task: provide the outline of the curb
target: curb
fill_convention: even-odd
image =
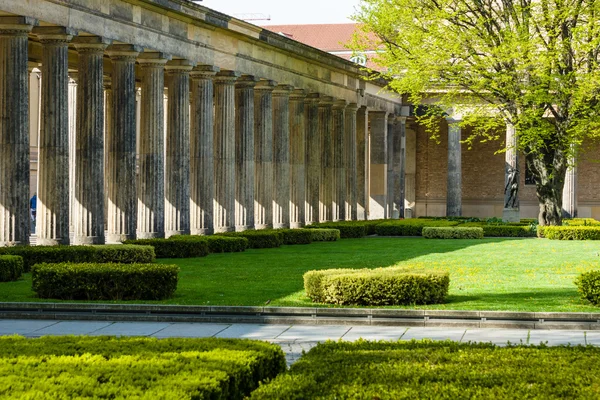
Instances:
[[[202,306],[123,304],[53,303],[0,303],[0,319],[94,320],[99,321],[141,321],[166,322],[242,323],[265,324],[387,326],[476,328],[586,330],[600,330],[600,313],[521,312],[433,310],[328,308]]]

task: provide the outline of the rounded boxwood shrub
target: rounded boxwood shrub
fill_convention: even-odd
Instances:
[[[170,240],[203,240],[208,244],[209,253],[219,253],[242,252],[246,250],[249,244],[248,239],[241,237],[230,237],[210,235],[205,236],[191,235],[178,235],[170,237]]]
[[[160,300],[172,297],[177,287],[179,267],[173,265],[151,264],[82,263],[67,263],[53,264],[44,263],[34,265],[31,270],[32,274],[32,288],[40,298],[46,298],[66,300]]]
[[[590,302],[595,305],[600,305],[600,271],[596,270],[597,271],[592,271],[581,274],[576,280],[575,283],[581,296],[581,298]]]
[[[328,241],[336,241],[340,239],[340,231],[337,229],[331,229],[313,228],[309,230],[311,234],[311,239],[313,242]]]
[[[479,227],[424,227],[422,231],[423,237],[429,239],[483,239],[484,235],[483,232],[483,228]]]
[[[537,231],[539,237],[544,237],[551,240],[600,240],[600,226],[538,226]]]
[[[203,257],[209,254],[209,250],[208,245],[204,237],[196,236],[185,239],[181,236],[176,236],[169,239],[160,238],[154,239],[139,239],[126,241],[127,244],[144,245],[153,247],[156,254],[156,258],[190,258]]]
[[[152,263],[155,259],[154,249],[150,246],[128,245],[101,245],[97,246],[26,246],[6,247],[0,248],[0,255],[17,255],[23,257],[24,267],[24,272],[28,272],[34,264],[41,263],[54,263],[73,262],[78,263],[91,262],[142,263]]]
[[[304,285],[308,297],[317,302],[345,305],[358,305],[371,306],[394,305],[434,304],[444,302],[449,290],[449,276],[447,272],[412,270],[404,267],[397,268],[361,269],[357,270],[347,269],[339,269],[315,271],[310,271],[304,274]]]
[[[280,247],[283,243],[283,234],[275,230],[247,230],[249,231],[220,233],[219,233],[214,236],[237,237],[242,237],[247,239],[249,248],[255,249],[264,248],[275,248]]]
[[[23,258],[19,256],[8,255],[0,256],[0,282],[6,282],[18,280],[21,276],[24,270],[23,263]]]

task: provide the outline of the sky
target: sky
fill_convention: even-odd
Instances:
[[[347,18],[354,13],[355,7],[359,4],[360,0],[304,0],[300,1],[282,0],[203,0],[199,4],[226,14],[235,16],[239,18],[236,14],[249,13],[257,13],[269,15],[272,19],[269,21],[248,21],[257,25],[303,24],[344,23],[353,22]]]

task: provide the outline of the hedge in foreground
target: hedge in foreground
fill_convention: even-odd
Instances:
[[[309,229],[311,235],[311,239],[313,242],[328,241],[336,241],[340,239],[340,230],[336,229],[313,228]]]
[[[424,227],[422,231],[422,237],[429,239],[483,239],[484,235],[484,230],[480,227]]]
[[[308,297],[315,302],[345,305],[366,305],[371,306],[396,305],[434,304],[444,302],[449,290],[449,274],[445,272],[417,270],[405,267],[398,268],[358,269],[338,269],[310,271],[304,274],[304,286]]]
[[[62,263],[66,262],[83,263],[87,262],[96,263],[151,263],[155,261],[155,255],[154,250],[151,246],[128,245],[100,245],[98,246],[26,246],[6,247],[0,248],[0,255],[17,255],[23,257],[24,267],[24,271],[28,272],[34,264],[41,263]]]
[[[378,224],[375,228],[377,235],[382,236],[421,236],[424,227],[450,227],[458,225],[460,221],[417,219],[408,219],[406,220],[401,220],[389,221]]]
[[[0,257],[0,282],[5,282],[14,281],[18,280],[21,276],[23,272],[23,258],[19,256],[5,255]]]
[[[590,271],[582,274],[576,279],[575,283],[581,296],[581,298],[590,302],[595,305],[600,305],[600,271],[596,270],[597,271]]]
[[[340,231],[340,239],[357,238],[361,238],[367,236],[368,232],[367,226],[361,221],[355,221],[352,223],[342,221],[340,222],[326,222],[313,224],[306,227],[306,228],[311,229],[335,229]]]
[[[319,344],[296,362],[289,371],[252,393],[251,400],[274,399],[282,400],[295,399],[467,399],[550,399],[578,398],[585,399],[598,398],[598,387],[600,383],[600,349],[593,347],[571,347],[519,346],[499,347],[492,344],[473,344],[450,342],[413,341],[407,342],[330,342]]]
[[[184,239],[183,236],[176,236],[169,239],[160,238],[152,239],[145,239],[129,240],[125,242],[126,244],[151,246],[153,247],[157,258],[193,258],[206,256],[209,252],[209,248],[206,240],[200,236],[190,236]]]
[[[60,264],[37,264],[32,267],[32,288],[40,298],[46,298],[66,300],[160,300],[172,297],[177,288],[179,267],[175,265],[149,264],[102,264],[86,263],[82,264],[68,263]]]
[[[264,248],[273,248],[280,247],[283,243],[283,234],[276,230],[247,230],[249,231],[237,232],[220,233],[215,236],[236,237],[242,237],[248,239],[248,247],[253,249]]]
[[[57,399],[76,398],[133,399],[243,399],[263,381],[270,380],[285,370],[285,356],[279,346],[258,341],[218,339],[174,339],[95,337],[44,337],[37,339],[14,337],[0,337],[0,398]]]
[[[178,236],[173,236],[168,240],[202,240],[206,242],[210,253],[220,253],[243,252],[248,248],[248,239],[241,237],[229,237],[210,235],[205,236],[189,235],[176,235]]]
[[[538,236],[553,240],[600,240],[600,226],[538,226]]]

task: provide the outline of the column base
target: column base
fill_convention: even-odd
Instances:
[[[197,236],[198,235],[202,236],[211,235],[214,233],[214,229],[204,228],[202,229],[195,229],[191,230],[190,234],[193,235]]]
[[[293,222],[295,223],[290,223],[290,229],[299,229],[304,227],[304,224],[300,222]]]
[[[235,231],[235,227],[217,227],[214,229],[214,233],[222,233],[233,232]]]
[[[136,237],[137,235],[137,239],[151,239],[164,238],[165,236],[165,234],[161,232],[140,232],[138,231]]]
[[[30,243],[20,242],[0,242],[0,247],[11,247],[24,246],[28,246],[29,244]]]
[[[288,224],[273,224],[273,229],[289,229],[290,227],[290,225]]]
[[[168,238],[173,236],[190,235],[190,231],[166,231],[165,234],[165,238]]]
[[[52,246],[67,245],[71,244],[69,238],[50,239],[42,238],[37,238],[36,243],[37,246]]]
[[[238,232],[242,232],[250,230],[254,230],[254,226],[243,226],[239,225],[235,227],[235,231]]]
[[[89,237],[85,236],[75,236],[72,241],[71,245],[100,245],[105,244],[105,238],[102,236]]]
[[[260,230],[271,229],[274,227],[270,224],[262,224],[260,225],[255,225],[255,230]]]
[[[503,222],[520,222],[520,210],[519,208],[509,209],[505,209],[507,208],[503,209]]]
[[[109,244],[120,244],[128,240],[134,240],[136,239],[135,235],[129,234],[131,235],[119,234],[107,234],[106,239],[106,243]]]

